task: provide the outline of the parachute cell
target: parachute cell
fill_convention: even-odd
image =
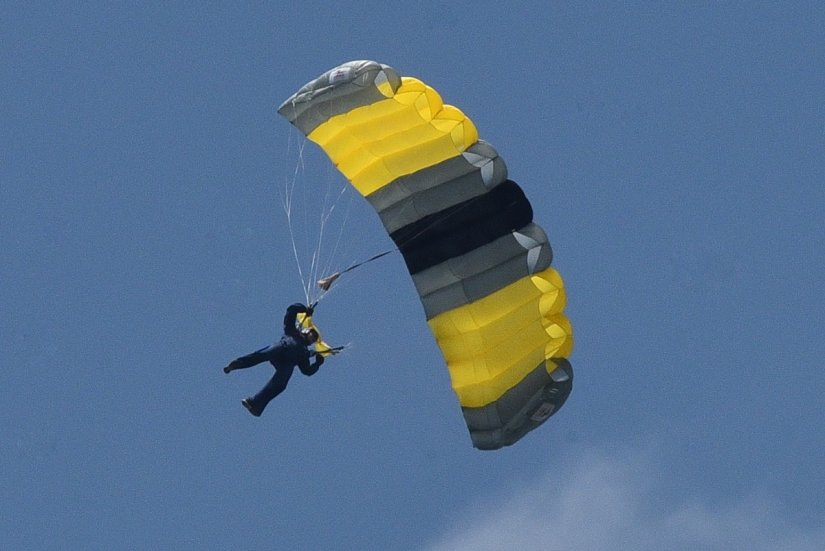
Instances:
[[[568,359],[573,347],[572,327],[564,314],[565,294],[561,277],[551,266],[552,252],[545,232],[533,222],[533,211],[522,189],[507,177],[506,165],[491,145],[479,139],[475,124],[456,107],[444,104],[438,92],[417,79],[401,76],[391,67],[372,61],[351,61],[329,71],[304,86],[281,105],[278,112],[324,150],[334,164],[375,209],[402,254],[422,302],[427,322],[442,352],[474,445],[482,449],[494,449],[513,444],[560,409],[572,390],[573,371]]]

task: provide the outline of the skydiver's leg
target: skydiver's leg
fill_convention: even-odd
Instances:
[[[252,353],[238,358],[229,363],[224,369],[225,374],[238,369],[245,369],[262,363],[270,359],[269,356],[272,346],[268,346]]]
[[[290,378],[294,370],[294,366],[277,368],[276,372],[266,385],[254,396],[247,399],[251,413],[260,415],[266,407],[270,401],[280,394],[285,389]]]

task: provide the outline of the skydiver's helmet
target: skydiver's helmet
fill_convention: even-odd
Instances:
[[[319,334],[315,329],[311,328],[306,328],[301,330],[301,334],[305,341],[308,346],[317,342],[319,338]]]

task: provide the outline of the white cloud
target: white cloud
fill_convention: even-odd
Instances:
[[[662,497],[664,490],[654,485],[666,475],[645,454],[627,455],[621,458],[590,455],[564,472],[550,473],[533,487],[520,489],[507,498],[477,505],[456,520],[456,527],[427,551],[496,551],[508,549],[603,551],[630,549],[637,551],[686,550],[729,551],[733,549],[746,549],[750,551],[820,551],[825,548],[825,527],[807,532],[794,525],[779,505],[755,494],[722,506],[696,499],[676,501]]]

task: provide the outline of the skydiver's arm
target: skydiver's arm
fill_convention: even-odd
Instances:
[[[304,304],[296,303],[288,306],[284,319],[284,334],[299,337],[299,332],[296,326],[296,321],[298,313],[307,313],[307,308]]]
[[[315,360],[310,366],[308,359],[303,362],[299,364],[299,368],[304,375],[310,376],[315,374],[319,369],[324,362],[324,356],[316,352],[314,352]]]

